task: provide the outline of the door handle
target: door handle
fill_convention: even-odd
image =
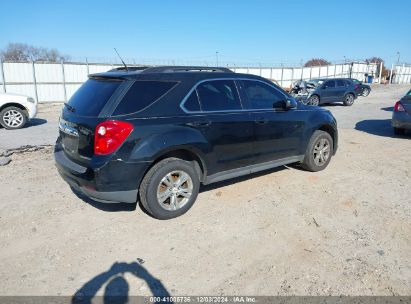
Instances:
[[[187,125],[194,127],[207,127],[211,125],[211,121],[197,121],[195,122],[187,123]]]
[[[268,121],[268,119],[260,118],[262,119],[255,120],[255,123],[262,125],[266,124]]]

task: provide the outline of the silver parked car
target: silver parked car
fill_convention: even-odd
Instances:
[[[392,121],[392,125],[394,129],[394,133],[398,135],[400,135],[404,134],[406,130],[411,130],[411,89],[407,94],[398,101],[395,104],[393,112]]]

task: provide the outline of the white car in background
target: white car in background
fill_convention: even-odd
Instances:
[[[30,119],[34,118],[37,112],[37,101],[30,97],[24,95],[5,93],[0,93],[0,125],[7,129],[18,129],[23,127]]]

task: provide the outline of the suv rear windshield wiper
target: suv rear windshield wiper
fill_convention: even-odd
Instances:
[[[74,113],[75,112],[75,108],[67,103],[64,103],[64,104],[67,108],[69,111]]]

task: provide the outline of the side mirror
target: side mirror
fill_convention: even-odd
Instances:
[[[284,103],[284,109],[289,110],[289,109],[293,109],[297,108],[297,102],[293,99],[286,99]]]

